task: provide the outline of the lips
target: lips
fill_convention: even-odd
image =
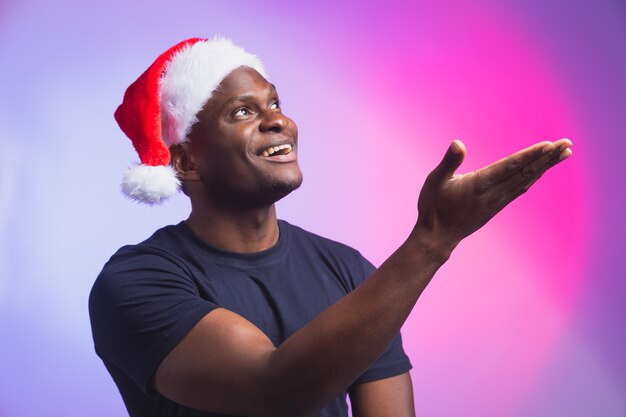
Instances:
[[[283,144],[279,145],[271,145],[264,149],[259,153],[259,156],[266,157],[270,157],[275,155],[277,156],[282,155],[286,155],[292,152],[293,148],[291,144]]]
[[[276,142],[272,144],[266,146],[260,149],[256,154],[259,158],[269,162],[288,162],[295,161],[297,158],[295,150],[295,144],[292,142],[283,141],[281,142]]]

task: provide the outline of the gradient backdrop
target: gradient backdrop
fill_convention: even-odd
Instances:
[[[403,329],[406,350],[412,359],[416,407],[420,416],[626,416],[626,269],[624,265],[626,196],[623,175],[626,122],[626,3],[622,0],[487,1],[327,2],[250,1],[140,2],[114,0],[110,2],[6,0],[0,3],[0,235],[0,416],[122,416],[126,412],[114,384],[93,350],[86,303],[91,284],[106,260],[120,245],[145,239],[154,229],[186,218],[190,206],[182,195],[159,208],[140,207],[123,199],[118,190],[120,175],[137,156],[111,116],[127,86],[167,47],[187,37],[223,34],[261,56],[290,116],[300,124],[300,162],[306,177],[303,187],[279,204],[279,217],[357,248],[378,265],[404,240],[416,218],[416,203],[421,184],[454,137],[464,140],[469,155],[461,171],[472,170],[540,140],[568,137],[574,141],[574,156],[546,175],[536,186],[483,229],[463,242],[426,290]]]

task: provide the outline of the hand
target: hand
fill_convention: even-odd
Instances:
[[[555,142],[544,141],[509,156],[483,168],[467,174],[454,174],[465,158],[466,150],[464,144],[457,140],[453,141],[442,161],[428,176],[421,191],[418,204],[419,215],[416,229],[428,231],[438,244],[451,250],[463,239],[480,228],[508,204],[526,191],[550,168],[571,155],[572,142],[568,139],[562,139]]]

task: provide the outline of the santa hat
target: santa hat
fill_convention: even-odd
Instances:
[[[196,116],[210,98],[217,87],[228,74],[240,66],[251,67],[267,78],[260,60],[234,44],[230,40],[222,38],[206,39],[192,38],[174,45],[158,57],[152,65],[126,90],[122,104],[116,110],[114,116],[121,129],[130,139],[142,163],[129,168],[125,174],[121,186],[123,193],[131,199],[148,204],[160,203],[176,193],[181,186],[175,171],[170,165],[169,146],[185,141],[194,123],[198,121]]]

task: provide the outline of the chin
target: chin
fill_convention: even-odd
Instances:
[[[255,206],[260,207],[270,206],[288,195],[293,191],[297,189],[301,186],[303,180],[302,173],[286,178],[276,179],[270,179],[265,184],[249,194],[248,201]]]
[[[248,209],[257,209],[269,207],[289,194],[301,186],[303,178],[300,170],[283,176],[279,178],[270,176],[261,178],[257,181],[245,185],[239,184],[233,184],[227,185],[223,183],[215,184],[208,189],[210,198],[216,205],[233,210]]]

